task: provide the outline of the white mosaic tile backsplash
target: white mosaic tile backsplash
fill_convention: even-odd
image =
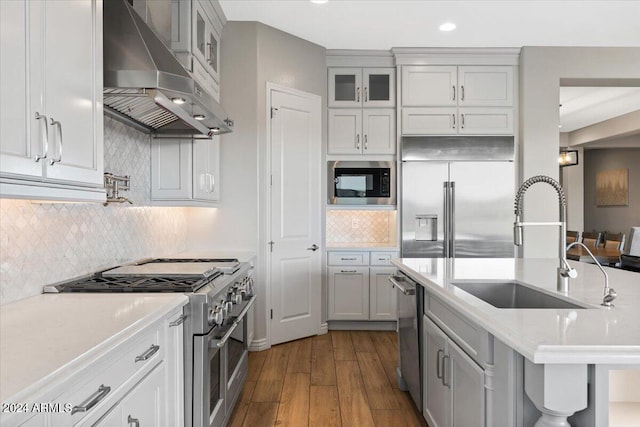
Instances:
[[[99,204],[38,203],[20,200],[0,199],[0,305],[41,293],[43,286],[137,259],[148,257],[169,255],[186,249],[187,223],[186,208],[150,207],[150,145],[149,136],[105,116],[105,171],[120,175],[131,175],[131,191],[120,193],[133,201],[135,205],[113,204],[105,207]]]
[[[372,245],[382,245],[395,246],[396,211],[336,210],[328,210],[326,214],[326,242],[328,246],[335,244]]]

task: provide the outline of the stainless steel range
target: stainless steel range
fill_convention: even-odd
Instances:
[[[189,303],[184,310],[185,409],[185,426],[223,426],[231,413],[246,378],[248,367],[248,352],[246,314],[255,300],[253,270],[249,263],[241,263],[236,259],[203,259],[160,258],[148,259],[52,285],[45,286],[44,292],[183,292],[189,296]]]

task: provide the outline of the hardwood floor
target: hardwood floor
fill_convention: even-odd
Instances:
[[[249,353],[249,370],[246,382],[228,424],[232,427],[291,426],[330,427],[334,426],[355,427],[426,426],[424,419],[415,407],[408,393],[400,391],[397,386],[395,369],[397,365],[397,334],[393,332],[343,331],[330,331],[328,334],[312,337],[275,346],[266,351]]]

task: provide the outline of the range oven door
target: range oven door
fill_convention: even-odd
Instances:
[[[225,391],[223,366],[223,353],[218,345],[218,328],[214,328],[207,336],[194,336],[193,369],[193,427],[199,427],[222,426],[225,418]]]
[[[230,334],[225,346],[226,356],[225,358],[227,385],[226,395],[227,415],[232,411],[246,378],[248,371],[247,313],[253,304],[256,297],[252,296],[245,301],[236,319],[237,328]]]

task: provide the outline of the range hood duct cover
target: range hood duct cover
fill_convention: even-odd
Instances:
[[[126,0],[109,0],[104,3],[104,104],[107,110],[119,116],[125,116],[153,133],[172,135],[202,135],[209,136],[231,132],[230,121],[219,103],[198,85],[173,54],[147,25]],[[173,99],[184,99],[184,103],[176,104]],[[204,116],[204,120],[196,120],[193,116]]]

